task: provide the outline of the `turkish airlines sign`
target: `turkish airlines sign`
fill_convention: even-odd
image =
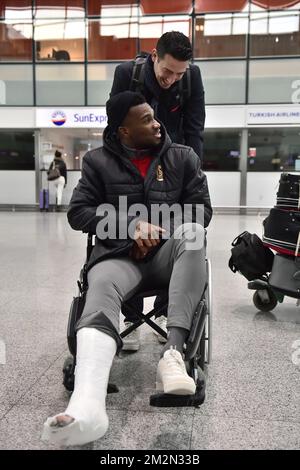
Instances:
[[[257,107],[252,107],[247,109],[247,119],[246,126],[269,125],[281,125],[288,124],[292,125],[295,124],[300,125],[300,106],[282,106],[278,107],[274,106],[261,106]]]

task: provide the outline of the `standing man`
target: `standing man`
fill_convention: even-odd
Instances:
[[[181,32],[172,31],[164,34],[159,38],[155,49],[145,57],[120,64],[116,68],[110,96],[127,90],[138,91],[144,95],[147,101],[154,110],[155,117],[162,121],[170,137],[173,142],[186,145],[192,148],[201,160],[203,159],[203,134],[205,119],[205,109],[204,92],[200,69],[195,65],[189,63],[192,57],[192,47],[189,39]],[[124,339],[123,350],[139,350],[139,331],[135,330]],[[122,312],[126,318],[126,322],[133,322],[138,318],[124,308]],[[166,331],[166,311],[157,319],[157,323]],[[133,302],[131,308],[142,309],[143,301],[140,299]],[[159,307],[166,303],[166,299],[158,297],[154,307]],[[165,342],[164,338],[159,336],[159,342]],[[132,153],[136,149],[127,149]]]
[[[138,77],[133,77],[135,64],[134,60],[122,63],[116,67],[112,88],[110,96],[129,89],[141,92],[154,110],[156,117],[163,122],[170,137],[173,142],[190,146],[202,160],[203,154],[203,134],[205,119],[205,106],[203,85],[199,67],[189,63],[192,57],[192,47],[189,39],[182,32],[171,31],[162,35],[158,41],[156,47],[146,58]]]

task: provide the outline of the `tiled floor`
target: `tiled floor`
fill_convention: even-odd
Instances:
[[[213,357],[207,372],[207,399],[199,409],[150,408],[149,395],[154,392],[155,373],[161,347],[149,327],[143,325],[142,332],[143,343],[139,352],[116,358],[110,379],[119,386],[119,393],[108,396],[107,404],[110,421],[109,431],[104,438],[84,448],[91,449],[291,449],[300,448],[300,357],[294,349],[296,340],[300,340],[300,312],[293,299],[287,299],[271,313],[258,312],[252,302],[252,294],[247,288],[247,281],[237,274],[232,274],[227,266],[232,239],[245,229],[261,234],[262,216],[215,215],[208,232],[208,255],[211,259],[213,272],[213,322],[212,335]],[[47,416],[64,410],[69,397],[62,384],[62,365],[67,354],[66,331],[70,302],[76,290],[76,279],[85,255],[85,236],[68,228],[65,213],[2,213],[0,215],[0,240],[1,252],[0,275],[0,340],[6,349],[6,364],[0,364],[0,449],[55,449],[40,440],[42,425]],[[299,359],[299,365],[292,360],[293,352]]]

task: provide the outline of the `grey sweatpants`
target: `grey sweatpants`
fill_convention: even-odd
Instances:
[[[129,257],[114,258],[100,262],[93,267],[88,274],[88,288],[85,305],[82,316],[77,326],[77,330],[84,327],[94,327],[112,336],[118,343],[119,317],[122,302],[128,299],[139,291],[149,289],[162,288],[169,285],[169,298],[167,328],[178,327],[190,330],[192,320],[194,313],[204,289],[206,281],[205,254],[205,231],[201,225],[194,223],[187,223],[178,228],[170,239],[166,241],[153,258],[147,262],[138,262]]]

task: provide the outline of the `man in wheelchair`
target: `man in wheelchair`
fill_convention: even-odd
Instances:
[[[104,146],[88,152],[83,159],[82,176],[74,190],[68,213],[68,220],[73,229],[96,234],[96,241],[88,265],[88,289],[83,313],[76,327],[77,335],[77,347],[74,391],[67,408],[64,412],[47,419],[44,425],[43,439],[67,445],[82,444],[98,439],[104,435],[108,428],[108,418],[105,406],[108,381],[114,355],[123,347],[119,331],[119,315],[122,302],[142,290],[169,285],[169,298],[167,327],[168,335],[157,369],[157,388],[167,394],[182,395],[194,395],[196,382],[188,375],[183,358],[183,348],[189,334],[194,313],[206,283],[205,250],[205,228],[210,222],[212,211],[206,177],[200,167],[200,160],[191,148],[172,143],[162,124],[154,119],[153,110],[139,93],[126,91],[111,98],[106,104],[108,123],[103,136]],[[160,208],[178,207],[171,215],[165,216]]]

